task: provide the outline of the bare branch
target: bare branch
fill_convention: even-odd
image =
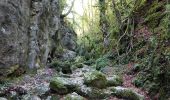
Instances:
[[[61,15],[61,18],[63,18],[67,16],[71,11],[74,5],[75,0],[73,0],[70,8],[67,12],[67,13]]]

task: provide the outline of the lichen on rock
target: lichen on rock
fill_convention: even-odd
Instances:
[[[93,72],[88,72],[84,74],[84,83],[89,86],[100,88],[105,88],[107,84],[107,80],[105,75],[102,73],[98,71],[91,71]]]
[[[112,87],[111,90],[113,93],[111,94],[119,97],[128,99],[133,100],[144,100],[144,96],[139,94],[136,92],[130,89],[121,87]]]
[[[110,77],[107,77],[107,86],[121,86],[123,82],[123,79],[120,77],[116,75],[114,75]]]

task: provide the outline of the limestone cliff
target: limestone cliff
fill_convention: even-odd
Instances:
[[[62,12],[60,8],[60,1],[62,0],[0,0],[0,74],[1,76],[5,76],[11,73],[11,69],[14,70],[18,68],[18,67],[27,68],[33,68],[43,66],[45,66],[49,52],[51,52],[52,48],[57,48],[58,43],[56,42],[66,42],[64,39],[66,35],[64,34],[68,33],[75,37],[75,33],[67,31],[68,32],[63,32],[63,27],[65,28],[69,27],[65,25],[62,18],[62,22],[60,17]],[[71,49],[75,49],[76,45],[75,40],[74,42],[72,39],[68,41],[70,42],[72,46],[71,47],[67,46]],[[67,43],[60,43],[66,46],[69,44]],[[58,39],[59,41],[55,40]],[[71,34],[74,33],[74,35]],[[57,37],[60,36],[62,37]]]

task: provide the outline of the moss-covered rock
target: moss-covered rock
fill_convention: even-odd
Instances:
[[[65,83],[68,81],[61,79],[63,78],[56,77],[58,78],[53,78],[50,83],[50,89],[55,91],[60,94],[67,94],[68,92],[68,88],[64,85],[68,83]]]
[[[87,87],[86,85],[82,85],[82,86],[77,88],[76,90],[76,94],[77,93],[82,96],[88,98],[88,100],[102,100],[106,98],[111,95],[111,92],[107,89],[101,89],[93,87]]]
[[[130,89],[121,87],[112,87],[111,90],[113,93],[112,94],[119,97],[131,100],[144,100],[144,96],[139,94],[136,92]]]
[[[55,60],[49,65],[51,68],[55,68],[57,71],[61,71],[65,74],[69,74],[72,73],[71,67],[71,63],[68,61],[64,61]]]
[[[92,72],[88,72],[84,74],[84,83],[89,86],[100,88],[105,88],[107,84],[107,80],[105,75],[102,73],[98,71],[94,71]]]
[[[22,100],[41,100],[40,97],[39,97],[35,95],[26,94],[28,95],[24,95],[22,98]]]
[[[79,56],[78,55],[75,59],[75,63],[80,63],[84,62],[85,59],[83,58],[85,57]]]
[[[50,89],[53,90],[53,91],[58,93],[59,94],[66,94],[72,92],[78,87],[82,85],[83,83],[81,78],[75,78],[77,79],[73,78],[69,78],[59,77],[55,77],[51,80],[50,85]]]
[[[71,66],[72,71],[73,70],[77,69],[78,68],[83,68],[84,66],[84,64],[82,63],[77,63]]]
[[[107,86],[118,86],[122,85],[123,81],[124,80],[120,77],[116,75],[111,76],[113,77],[107,77]]]
[[[13,72],[19,68],[19,67],[18,63],[17,65],[14,65],[7,68],[0,68],[0,75],[3,76],[8,76],[8,75],[13,73]]]
[[[93,59],[91,59],[84,62],[85,65],[89,65],[89,66],[93,64],[95,64],[95,60]]]
[[[50,83],[50,89],[53,90],[59,94],[65,94],[69,93],[70,89],[69,91],[69,87],[73,89],[75,86],[75,84],[73,84],[70,82],[71,81],[66,78],[56,77],[52,79]]]
[[[62,97],[62,100],[87,100],[85,98],[81,96],[76,93],[73,93],[71,94],[66,95],[63,99]]]
[[[61,96],[60,98],[60,95],[52,94],[54,95],[48,96],[46,100],[60,100]]]

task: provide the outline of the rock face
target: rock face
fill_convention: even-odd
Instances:
[[[57,45],[61,42],[60,44],[64,45],[67,48],[71,49],[75,49],[76,45],[75,41],[76,35],[74,31],[69,31],[71,30],[65,22],[60,17],[62,10],[61,12],[60,5],[61,0],[0,0],[0,72],[3,72],[4,69],[9,69],[14,66],[25,67],[33,68],[43,66],[46,64],[49,53],[56,49],[53,48],[57,48]],[[69,40],[67,42],[66,39],[68,36]],[[0,73],[2,75],[6,74],[4,73]],[[70,35],[66,35],[66,33],[68,34]],[[67,43],[71,43],[70,45]]]
[[[3,69],[7,69],[10,67],[12,67],[18,65],[24,65],[25,61],[26,63],[28,50],[29,47],[27,46],[29,42],[28,41],[28,32],[29,24],[30,12],[30,8],[31,0],[21,1],[21,2],[18,0],[1,0],[0,3],[0,70]]]

